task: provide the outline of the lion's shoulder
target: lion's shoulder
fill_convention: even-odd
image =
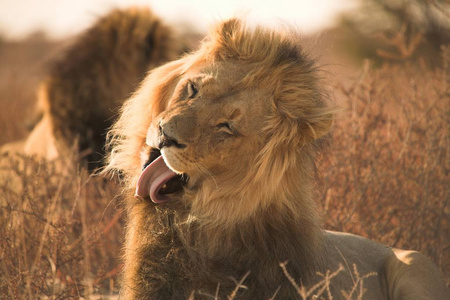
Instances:
[[[335,290],[346,289],[360,279],[367,290],[366,296],[370,299],[449,299],[448,291],[443,280],[440,272],[433,262],[422,254],[416,251],[396,249],[353,234],[330,231],[327,231],[325,236],[326,258],[326,265],[329,270],[336,270],[340,264],[343,268],[336,280],[332,281]]]
[[[388,282],[388,291],[390,299],[450,299],[450,295],[439,269],[424,255],[416,251],[396,249],[393,249],[393,255],[389,256],[384,265],[386,281]]]

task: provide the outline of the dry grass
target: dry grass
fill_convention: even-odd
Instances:
[[[359,77],[344,85],[340,79],[333,83],[334,92],[340,91],[336,99],[349,109],[337,120],[334,132],[334,141],[328,154],[322,161],[320,167],[322,180],[318,183],[326,228],[359,234],[389,245],[421,251],[438,264],[448,280],[450,275],[449,243],[450,227],[449,194],[449,108],[449,50],[440,67],[431,69],[424,65],[390,64],[374,70],[368,62],[362,69]],[[114,196],[118,193],[115,186],[101,178],[91,177],[65,161],[50,163],[23,156],[1,155],[0,161],[0,222],[0,298],[14,299],[37,298],[65,299],[117,293],[117,280],[120,269],[120,247],[122,239],[121,213]],[[35,88],[42,76],[41,65],[48,51],[34,52],[33,47],[4,44],[0,50],[0,106],[8,109],[0,110],[0,145],[26,133],[24,126],[32,114]],[[308,290],[298,285],[299,299],[310,299],[314,294],[328,300],[327,282],[340,270],[330,270],[317,285]],[[361,274],[358,286],[351,287],[342,295],[347,299],[360,299],[364,291],[362,283],[367,274]],[[237,289],[245,287],[245,278],[237,283]],[[298,278],[290,278],[286,272],[287,280],[296,285]],[[276,300],[276,294],[267,296]]]
[[[311,299],[318,300],[331,300],[339,295],[331,294],[331,281],[341,272],[345,270],[344,266],[340,265],[338,269],[332,272],[329,270],[324,274],[318,272],[318,278],[317,283],[311,286],[307,287],[297,282],[297,280],[291,276],[287,270],[286,266],[289,262],[284,262],[279,264],[286,278],[297,291],[299,300],[307,300]],[[345,287],[340,292],[339,299],[350,300],[360,300],[364,299],[364,295],[367,290],[364,286],[364,280],[369,277],[376,276],[377,272],[371,272],[362,276],[359,273],[356,265],[353,265],[353,271],[352,276],[354,279],[353,286]],[[250,272],[247,272],[238,282],[236,279],[236,285],[233,291],[227,296],[227,300],[237,300],[236,296],[240,289],[247,289],[245,282],[246,278],[250,276]],[[197,295],[198,296],[206,297],[206,299],[220,300],[219,294],[220,284],[218,284],[215,295],[208,294],[201,291],[193,291],[188,299],[189,300],[195,300]],[[281,286],[274,293],[273,295],[267,295],[267,299],[272,300],[277,299],[277,295]]]
[[[339,97],[348,109],[336,122],[330,154],[322,163],[323,181],[320,186],[323,190],[321,202],[325,212],[325,224],[328,229],[355,233],[394,247],[418,250],[432,259],[445,274],[448,282],[450,274],[450,255],[449,164],[449,123],[450,117],[449,104],[449,59],[450,53],[448,47],[444,52],[442,67],[431,70],[423,64],[413,65],[385,65],[378,69],[372,69],[367,61],[359,77],[348,87],[344,87],[338,82],[335,87],[342,92]]]
[[[118,257],[122,232],[120,221],[121,211],[112,202],[117,191],[110,183],[101,178],[90,177],[86,172],[70,166],[69,162],[63,162],[67,167],[60,171],[59,162],[51,163],[40,161],[35,158],[18,155],[1,154],[0,159],[0,174],[2,178],[0,186],[0,228],[2,228],[2,238],[0,244],[0,298],[17,299],[47,297],[53,299],[75,298],[92,295],[95,293],[110,294],[117,291],[116,276],[120,269]]]

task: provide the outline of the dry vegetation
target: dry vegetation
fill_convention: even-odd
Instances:
[[[443,59],[443,67],[432,70],[420,63],[414,66],[408,63],[400,65],[386,64],[375,70],[370,67],[370,62],[366,63],[358,79],[347,87],[337,83],[347,110],[336,123],[330,154],[323,161],[321,167],[323,178],[321,184],[325,223],[328,229],[355,233],[394,247],[419,250],[439,265],[448,279],[450,274],[450,249],[449,170],[449,73],[448,60],[449,50],[445,49],[446,55]]]
[[[335,30],[335,34],[341,34],[342,41],[340,46],[342,53],[351,53],[352,59],[359,60],[369,58],[378,64],[386,57],[393,60],[402,60],[410,58],[426,60],[430,64],[440,64],[441,60],[439,56],[441,46],[450,43],[450,2],[446,0],[359,0],[360,7],[357,14],[353,13],[343,14],[340,24]],[[397,50],[394,54],[393,49]]]
[[[319,200],[323,207],[326,228],[359,234],[388,245],[421,251],[437,263],[449,281],[450,275],[450,262],[449,155],[449,75],[450,52],[446,47],[439,67],[429,67],[420,61],[410,62],[385,63],[379,68],[373,68],[369,61],[362,67],[359,76],[344,83],[340,78],[331,83],[336,99],[346,110],[336,122],[330,149],[320,163]],[[117,293],[117,280],[120,269],[120,247],[122,239],[121,209],[114,197],[117,193],[116,186],[105,179],[89,176],[79,167],[73,167],[65,161],[55,162],[67,166],[61,170],[50,163],[27,157],[3,154],[0,158],[0,217],[0,299],[33,299],[40,298],[65,299]],[[42,73],[35,70],[46,54],[24,43],[21,47],[5,43],[0,48],[0,106],[0,144],[25,134],[24,126],[31,115],[36,85]],[[310,299],[313,294],[330,300],[326,284],[340,270],[331,270],[323,275],[324,280],[308,291],[298,285],[299,299]],[[358,274],[356,266],[352,271],[360,280],[343,295],[347,299],[360,299],[364,291],[363,279],[371,274]],[[291,278],[286,271],[286,278],[296,286],[299,279]],[[245,281],[244,277],[236,288],[243,288]]]
[[[77,168],[67,167],[62,170],[53,163],[46,163],[31,157],[2,154],[0,158],[1,169],[0,200],[0,225],[2,237],[0,243],[0,299],[32,299],[48,297],[52,299],[78,298],[96,293],[109,294],[117,290],[115,277],[121,269],[117,255],[119,249],[122,232],[120,221],[121,211],[112,203],[115,193],[114,187],[104,179],[88,176],[85,171],[81,171]],[[72,165],[67,162],[61,162],[68,166]],[[19,180],[19,185],[12,180]]]

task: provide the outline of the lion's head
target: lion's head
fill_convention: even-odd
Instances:
[[[234,19],[223,23],[214,29],[197,52],[155,70],[149,75],[135,95],[125,104],[121,117],[113,129],[113,148],[109,167],[119,169],[127,175],[131,187],[137,185],[137,195],[160,203],[176,200],[188,204],[193,214],[210,222],[221,221],[232,223],[249,217],[259,209],[270,206],[291,207],[290,198],[295,194],[310,195],[302,182],[307,183],[311,179],[312,155],[318,139],[327,132],[332,122],[333,109],[327,105],[317,85],[318,78],[312,61],[306,57],[298,43],[298,36],[287,30],[280,33],[260,27],[250,28],[238,20]]]

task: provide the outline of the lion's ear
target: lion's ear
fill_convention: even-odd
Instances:
[[[334,121],[334,113],[331,113],[324,115],[319,118],[314,118],[314,120],[308,121],[305,122],[305,127],[303,131],[303,135],[307,137],[310,140],[315,140],[320,138],[327,134],[329,132]]]
[[[323,100],[315,100],[307,95],[300,98],[310,100],[298,101],[296,97],[292,97],[292,100],[287,97],[283,98],[282,100],[275,103],[280,117],[285,120],[288,126],[293,126],[294,133],[299,135],[305,143],[321,138],[329,132],[333,124],[336,115],[340,110],[340,108],[322,101]]]
[[[213,53],[223,58],[226,57],[239,57],[241,53],[241,47],[247,42],[243,38],[244,34],[243,30],[244,26],[243,22],[238,19],[234,18],[225,21],[216,26],[210,34],[212,42],[210,45],[213,49]]]

